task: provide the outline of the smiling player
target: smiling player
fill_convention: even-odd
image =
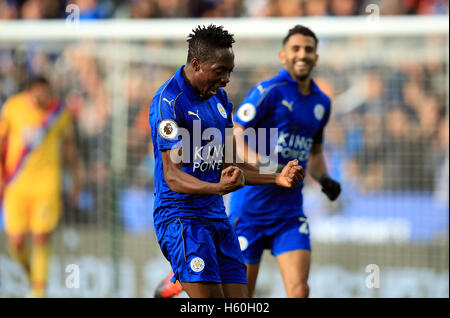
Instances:
[[[333,201],[340,195],[340,185],[328,176],[322,153],[323,133],[330,116],[331,101],[319,88],[311,78],[311,72],[318,62],[317,46],[318,40],[314,33],[306,27],[298,25],[291,29],[283,40],[283,46],[278,57],[285,68],[278,75],[255,86],[248,94],[234,117],[236,135],[240,136],[244,128],[278,127],[279,135],[274,151],[278,154],[278,162],[282,165],[292,160],[297,160],[306,171],[307,163],[310,175],[322,185],[322,191]],[[232,194],[230,198],[230,215],[240,242],[247,268],[249,296],[253,295],[262,254],[264,249],[270,249],[278,263],[288,297],[308,297],[309,293],[308,280],[310,264],[310,237],[307,219],[303,210],[302,185],[293,189],[286,189],[269,185],[246,187]],[[245,158],[255,150],[245,144],[244,153],[239,154]],[[257,140],[256,145],[261,142]]]

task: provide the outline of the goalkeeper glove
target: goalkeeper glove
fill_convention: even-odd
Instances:
[[[340,183],[332,179],[326,174],[324,174],[319,180],[320,185],[321,184],[322,188],[322,192],[324,192],[332,202],[333,201],[340,195],[341,189]]]

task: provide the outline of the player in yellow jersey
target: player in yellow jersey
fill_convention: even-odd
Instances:
[[[31,297],[44,297],[49,259],[50,234],[56,227],[61,214],[62,162],[65,158],[73,176],[72,199],[77,197],[80,181],[77,164],[77,154],[71,114],[53,95],[49,82],[43,77],[37,77],[30,82],[27,90],[10,97],[1,108],[0,121],[0,146],[2,162],[0,170],[0,195],[2,196],[5,228],[8,239],[8,250],[11,256],[21,264],[27,273],[32,287]],[[32,240],[30,256],[25,241],[27,234],[31,234]]]

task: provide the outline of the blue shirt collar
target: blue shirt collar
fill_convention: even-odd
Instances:
[[[280,71],[279,76],[284,80],[288,81],[288,82],[293,84],[298,85],[296,80],[292,78],[286,69],[284,69]],[[320,93],[320,90],[316,83],[311,78],[311,93],[317,94]]]
[[[182,73],[182,71],[185,65],[182,65],[176,72],[174,76],[175,80],[177,81],[178,85],[183,93],[191,100],[199,100],[201,101],[202,99],[200,95],[184,77]]]

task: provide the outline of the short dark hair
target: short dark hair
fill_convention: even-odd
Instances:
[[[195,29],[192,29],[193,33],[189,34],[187,41],[189,44],[187,62],[189,62],[195,57],[196,57],[203,61],[208,59],[213,53],[213,49],[230,48],[235,41],[232,34],[227,31],[223,29],[223,26],[217,26],[212,24],[207,27],[203,26],[199,26]]]
[[[27,86],[28,90],[37,85],[45,85],[50,86],[50,84],[49,80],[45,77],[41,75],[37,75],[39,76],[35,76],[28,80]]]
[[[295,34],[301,34],[305,36],[309,36],[315,39],[316,48],[318,44],[318,39],[313,31],[306,27],[301,25],[297,25],[290,29],[288,33],[283,40],[282,44],[284,46],[291,36]]]

